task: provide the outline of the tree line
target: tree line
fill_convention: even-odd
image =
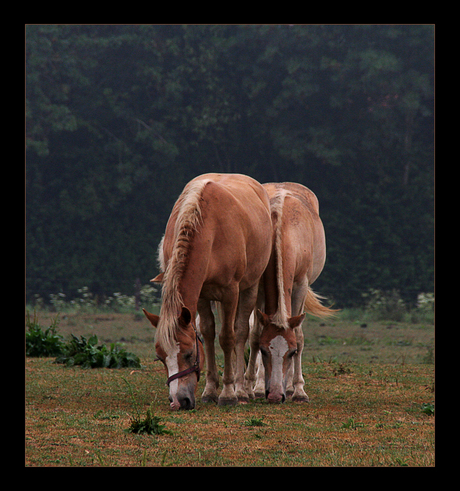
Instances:
[[[292,181],[304,184],[317,194],[326,234],[328,260],[315,288],[336,300],[339,306],[359,303],[362,292],[374,288],[399,291],[410,299],[422,291],[433,291],[434,103],[434,25],[272,25],[268,26],[206,25],[27,25],[26,34],[26,296],[63,292],[71,296],[83,285],[100,294],[118,291],[131,294],[136,277],[144,284],[157,273],[156,250],[174,202],[186,183],[197,175],[208,172],[236,172],[250,175],[261,182]]]

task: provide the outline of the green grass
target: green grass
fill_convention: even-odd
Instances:
[[[201,404],[200,395],[204,388],[205,376],[200,380],[195,411],[170,412],[164,367],[154,362],[153,333],[147,322],[137,321],[132,314],[61,315],[60,332],[65,337],[72,333],[89,337],[95,333],[106,342],[120,342],[141,357],[142,369],[123,368],[115,370],[100,368],[91,370],[54,364],[52,358],[26,358],[26,466],[37,466],[434,466],[434,355],[425,363],[428,349],[434,346],[433,325],[393,323],[389,330],[385,322],[368,322],[364,329],[355,320],[311,321],[306,322],[304,329],[307,342],[304,349],[303,372],[310,403],[273,405],[261,400],[234,407]],[[158,433],[133,433],[126,431],[135,419],[146,426],[163,427]],[[337,342],[321,345],[318,340],[323,333]],[[362,336],[368,341],[342,344]],[[47,317],[40,312],[40,320],[47,326]],[[219,350],[218,365],[224,364]],[[411,339],[411,344],[397,342]]]

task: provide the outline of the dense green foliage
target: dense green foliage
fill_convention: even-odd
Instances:
[[[147,409],[146,418],[142,420],[140,417],[135,417],[131,419],[130,425],[126,431],[129,433],[142,434],[155,435],[172,434],[172,432],[165,429],[166,425],[160,424],[162,418],[152,415],[150,409]]]
[[[174,201],[189,179],[206,172],[240,172],[262,181],[294,181],[306,185],[317,194],[326,231],[328,260],[316,286],[321,293],[334,297],[340,305],[356,303],[369,288],[400,291],[403,296],[415,299],[418,292],[433,291],[433,103],[434,26],[128,26],[32,25],[26,27],[26,98],[27,298],[37,293],[44,297],[60,291],[71,297],[84,285],[97,294],[120,291],[131,295],[136,277],[144,284],[157,273],[156,250]]]
[[[105,345],[98,345],[98,339],[96,335],[92,335],[89,339],[83,336],[79,338],[71,333],[71,339],[67,344],[63,346],[61,354],[56,358],[55,363],[60,363],[65,364],[68,368],[79,364],[83,368],[121,368],[125,367],[140,368],[140,360],[138,356],[127,351],[115,343],[111,343],[110,348]]]
[[[26,325],[27,329],[26,336],[26,356],[37,357],[49,357],[61,354],[64,345],[62,336],[57,333],[57,328],[59,321],[59,317],[58,315],[47,329],[43,330],[38,321],[38,317],[35,311],[32,320],[28,311],[26,314]]]
[[[78,337],[72,334],[70,340],[65,344],[62,336],[56,332],[59,321],[59,315],[55,318],[50,327],[44,330],[38,321],[38,317],[35,311],[32,320],[28,311],[26,314],[26,355],[32,357],[49,357],[56,356],[55,363],[60,363],[64,364],[68,367],[80,365],[84,368],[121,368],[125,367],[140,368],[141,366],[139,357],[136,355],[127,351],[117,344],[111,343],[109,348],[105,345],[98,345],[98,339],[96,335],[92,335],[88,340],[85,336]]]

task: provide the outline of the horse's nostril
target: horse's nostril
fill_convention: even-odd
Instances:
[[[191,402],[189,398],[188,397],[184,397],[180,402],[181,409],[183,409],[187,410],[191,409]]]

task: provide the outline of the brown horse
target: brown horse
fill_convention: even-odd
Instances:
[[[301,370],[301,357],[304,339],[301,324],[305,317],[304,309],[315,316],[322,317],[332,315],[335,311],[324,306],[319,301],[320,297],[313,292],[311,285],[322,271],[326,257],[324,228],[320,218],[318,200],[313,192],[299,184],[291,183],[271,184],[264,185],[270,198],[271,216],[273,225],[272,248],[271,256],[261,284],[258,301],[259,309],[250,335],[251,355],[246,377],[247,389],[252,398],[251,388],[255,378],[254,374],[256,359],[259,349],[262,356],[263,366],[259,366],[259,377],[265,370],[265,394],[270,402],[284,402],[287,395],[292,395],[293,401],[308,401],[308,397],[303,388],[305,383]]]
[[[159,317],[144,311],[156,329],[156,352],[167,368],[171,409],[192,409],[195,405],[195,391],[203,357],[199,354],[203,347],[197,340],[195,320],[198,311],[200,318],[200,329],[204,339],[207,368],[206,386],[202,396],[203,402],[216,401],[221,405],[249,401],[244,385],[244,347],[249,331],[249,317],[256,304],[259,281],[270,258],[272,230],[269,199],[265,189],[255,180],[247,176],[236,174],[205,174],[194,179],[186,186],[174,206],[159,248],[159,256],[161,272],[153,281],[163,281],[162,295],[163,301]],[[219,339],[224,355],[223,389],[219,397],[217,393],[219,382],[214,350],[215,324],[210,301],[221,302],[222,324]],[[236,351],[236,370],[234,371],[232,355]]]

